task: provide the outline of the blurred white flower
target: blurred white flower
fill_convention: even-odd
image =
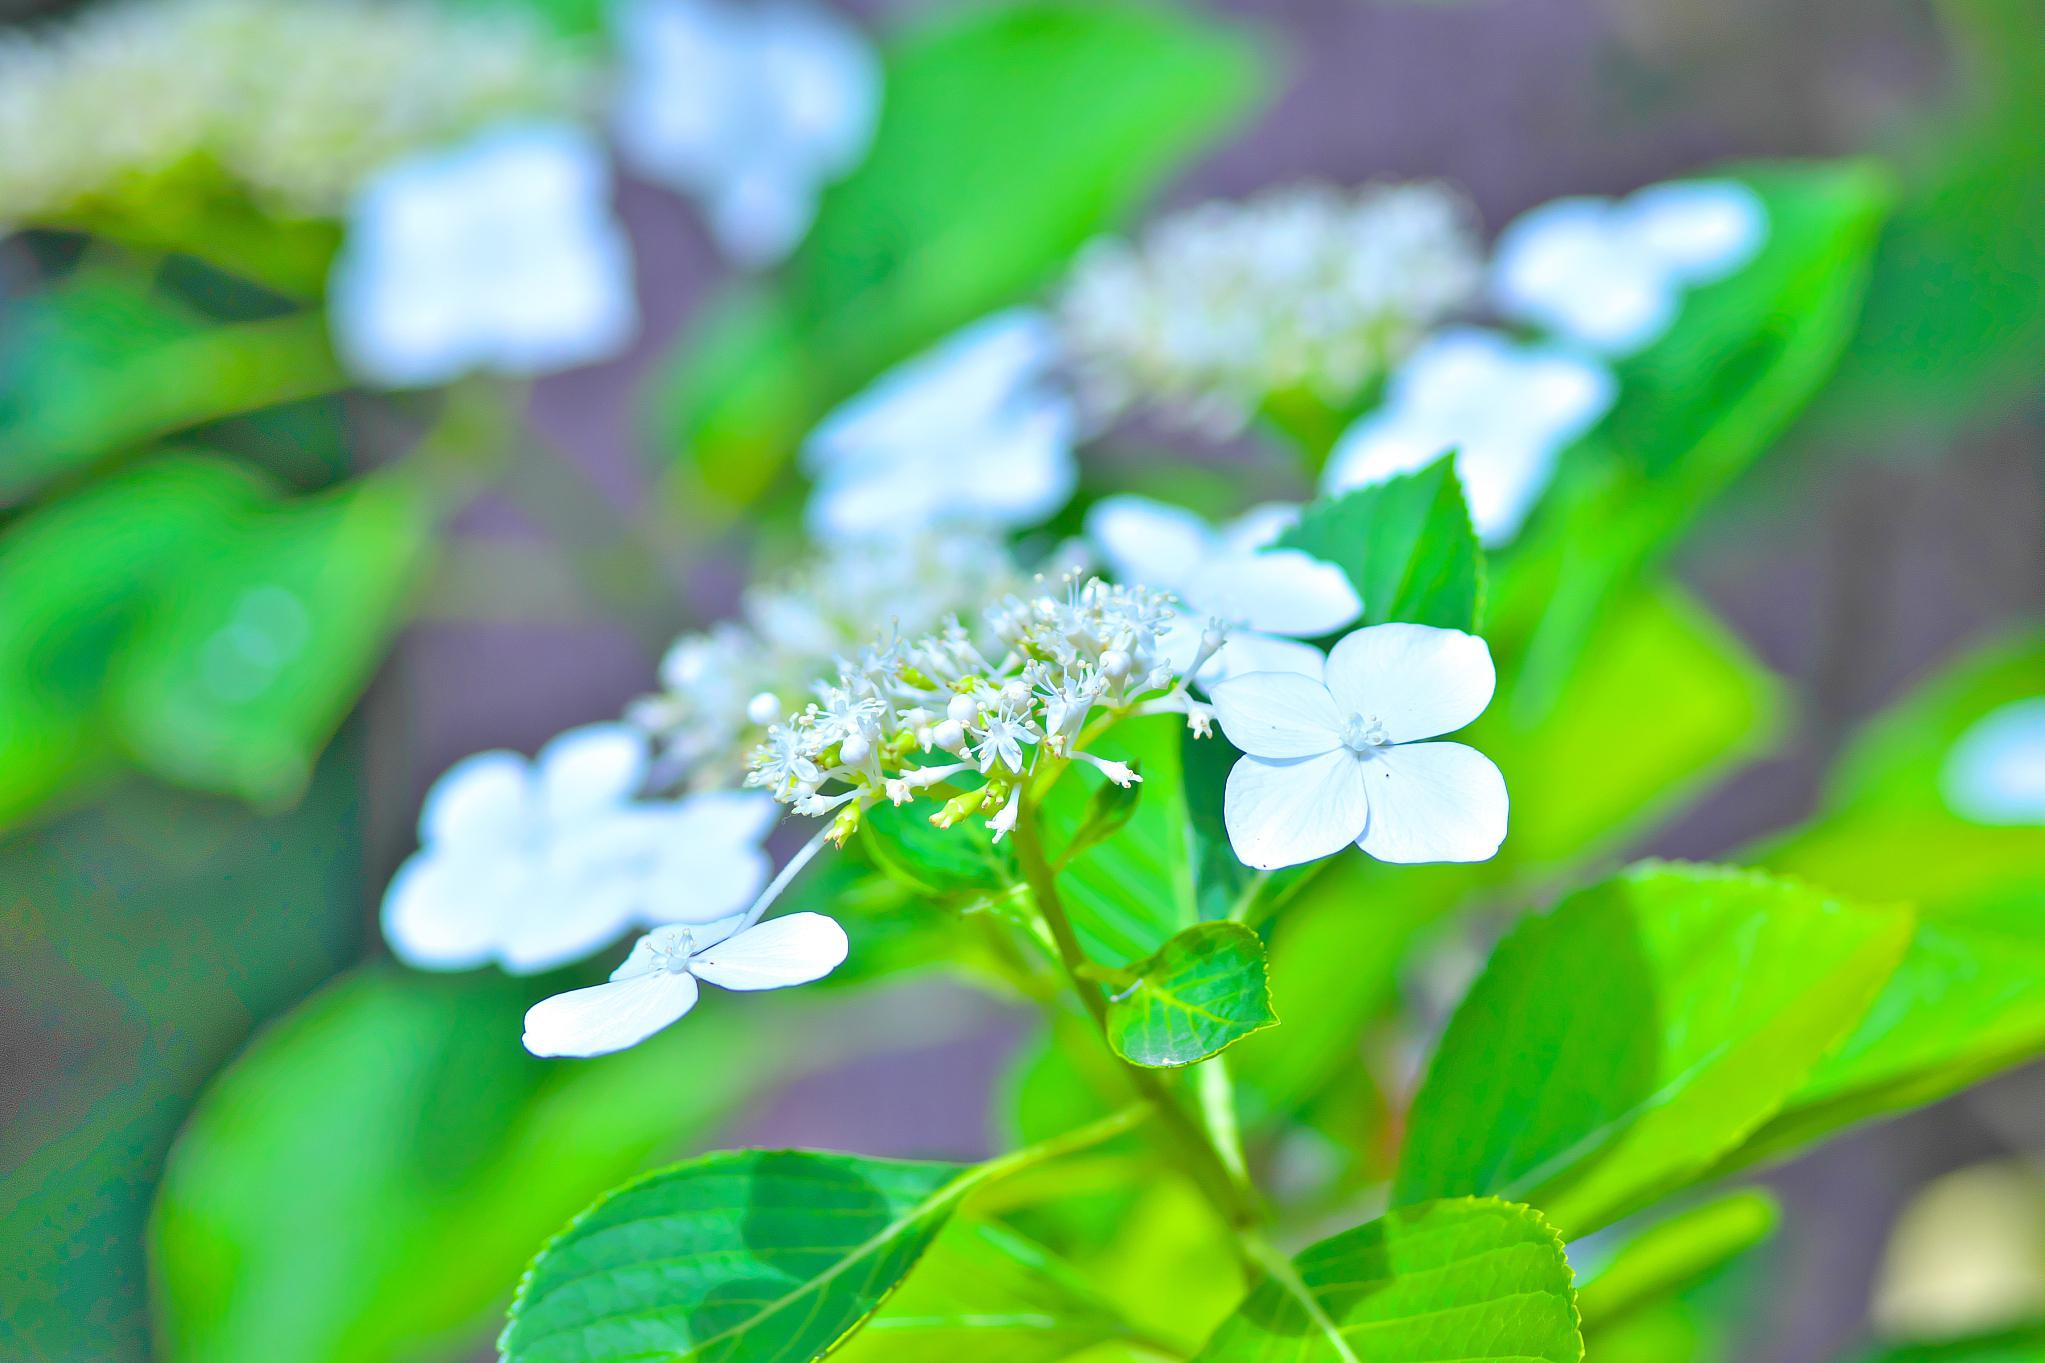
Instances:
[[[371,178],[356,200],[330,282],[330,316],[338,349],[351,370],[367,382],[392,388],[442,384],[476,368],[528,376],[600,360],[625,347],[637,325],[629,247],[609,208],[609,176],[600,148],[588,135],[567,125],[529,124],[497,128],[454,148],[406,158]]]
[[[1616,383],[1603,365],[1554,347],[1520,346],[1495,332],[1459,327],[1430,336],[1392,376],[1383,403],[1352,426],[1337,443],[1324,474],[1324,488],[1331,493],[1376,483],[1419,469],[1453,448],[1458,451],[1456,464],[1478,534],[1488,546],[1510,541],[1550,480],[1560,452],[1604,417],[1616,395]]]
[[[638,173],[700,199],[720,248],[740,263],[759,266],[780,259],[800,241],[814,219],[821,190],[859,162],[871,141],[881,100],[882,74],[878,57],[856,26],[821,6],[792,0],[734,3],[730,0],[623,0],[614,13],[623,66],[613,117],[622,154]]]
[[[1974,822],[1993,825],[2045,824],[2045,695],[2005,704],[1974,723],[1954,745],[1944,764],[1941,786],[1946,803],[1954,812]]]
[[[493,961],[518,974],[542,970],[582,958],[636,926],[718,920],[743,911],[766,879],[770,862],[760,845],[776,818],[770,799],[733,790],[695,795],[673,802],[639,802],[648,762],[646,737],[625,725],[605,724],[571,730],[547,744],[533,762],[505,750],[476,754],[452,766],[430,790],[420,816],[421,847],[395,875],[383,902],[383,930],[399,958],[425,969],[462,969]]]
[[[811,530],[824,540],[896,540],[946,527],[1006,529],[1038,522],[1068,501],[1078,478],[1073,453],[1077,424],[1076,405],[1051,377],[1058,347],[1047,318],[1033,310],[1015,309],[977,321],[922,355],[900,365],[830,415],[807,437],[802,460],[814,483],[807,516]]]
[[[1269,397],[1303,391],[1333,406],[1348,402],[1409,349],[1427,329],[1474,297],[1483,276],[1477,241],[1466,207],[1450,190],[1434,184],[1372,185],[1351,191],[1311,184],[1279,187],[1241,202],[1212,202],[1155,223],[1136,244],[1112,239],[1092,243],[1078,259],[1059,301],[1059,322],[1083,396],[1104,417],[1141,405],[1196,428],[1227,436],[1241,429]]]
[[[1744,266],[1762,249],[1768,230],[1766,208],[1751,188],[1733,180],[1697,180],[1651,186],[1621,201],[1584,197],[1563,198],[1533,209],[1510,224],[1497,240],[1490,284],[1493,302],[1502,316],[1541,327],[1610,356],[1629,355],[1658,339],[1676,319],[1684,290],[1728,276]]]
[[[774,989],[814,981],[830,973],[847,958],[848,942],[843,929],[830,917],[801,911],[746,927],[740,917],[705,926],[663,925],[640,939],[607,983],[555,995],[533,1006],[525,1016],[524,1046],[536,1056],[590,1057],[629,1048],[678,1020],[696,1004],[699,980],[737,991]]]
[[[1216,716],[1229,740],[1246,754],[1233,766],[1225,789],[1224,818],[1236,856],[1248,865],[1269,870],[1322,858],[1353,842],[1379,860],[1402,863],[1483,861],[1495,854],[1505,835],[1509,802],[1502,775],[1488,758],[1461,743],[1417,742],[1464,727],[1482,713],[1496,686],[1492,660],[1483,639],[1457,631],[1407,624],[1384,624],[1355,631],[1336,644],[1327,661],[1325,682],[1286,672],[1251,673],[1212,688]]]
[[[1328,634],[1355,622],[1364,606],[1343,570],[1299,550],[1267,547],[1298,519],[1299,508],[1277,503],[1260,506],[1216,529],[1188,510],[1139,496],[1117,494],[1094,504],[1086,518],[1087,535],[1120,581],[1174,593],[1184,608],[1160,636],[1160,653],[1182,671],[1212,642],[1205,639],[1208,621],[1219,620],[1229,626],[1225,641],[1212,650],[1194,678],[1204,687],[1249,671],[1294,671],[1319,678],[1324,661],[1320,650],[1297,640]]]

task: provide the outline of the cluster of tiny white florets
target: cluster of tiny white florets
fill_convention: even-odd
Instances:
[[[1000,839],[1015,826],[1026,778],[1045,755],[1084,760],[1124,787],[1140,779],[1129,766],[1082,751],[1090,717],[1144,708],[1183,713],[1197,732],[1206,732],[1210,712],[1186,693],[1185,680],[1223,640],[1218,627],[1209,630],[1201,655],[1183,674],[1162,658],[1158,638],[1173,614],[1171,597],[1142,587],[1112,585],[1073,574],[1058,588],[1025,598],[1011,595],[981,615],[977,632],[955,618],[921,639],[890,638],[839,664],[834,680],[817,685],[812,703],[771,728],[752,756],[747,780],[805,816],[834,818],[831,834],[840,842],[858,827],[862,811],[883,798],[898,806],[927,794],[945,797],[930,821],[944,828],[977,813]]]
[[[1415,183],[1343,189],[1317,184],[1284,186],[1239,202],[1211,202],[1158,222],[1135,243],[1112,239],[1096,242],[1081,255],[1061,295],[1059,313],[1063,339],[1083,397],[1104,418],[1138,405],[1219,436],[1239,430],[1271,396],[1300,390],[1334,406],[1352,400],[1443,318],[1471,301],[1482,278],[1481,248],[1470,212],[1458,196],[1440,184]]]
[[[679,638],[661,663],[662,692],[635,702],[627,717],[659,739],[663,754],[663,783],[715,788],[739,777],[751,747],[843,657],[855,654],[889,623],[897,632],[917,634],[1025,585],[1027,578],[1004,546],[988,536],[962,532],[922,537],[903,543],[840,545],[783,579],[748,589],[739,619]]]
[[[0,220],[15,224],[62,218],[81,209],[143,200],[166,177],[187,173],[224,175],[247,191],[265,211],[296,217],[335,216],[364,176],[403,153],[446,143],[508,116],[570,113],[588,106],[593,71],[585,60],[512,6],[454,8],[416,0],[117,0],[72,19],[0,39]]]

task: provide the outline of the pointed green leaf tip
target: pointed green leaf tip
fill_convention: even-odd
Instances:
[[[1190,1065],[1209,1058],[1244,1037],[1278,1023],[1270,1005],[1263,945],[1255,932],[1239,923],[1209,922],[1181,931],[1154,955],[1129,967],[1139,978],[1108,1005],[1108,1036],[1116,1052],[1132,1063],[1153,1068]]]
[[[1451,453],[1420,470],[1308,505],[1299,523],[1278,540],[1281,546],[1299,549],[1343,569],[1364,601],[1364,625],[1401,621],[1476,633],[1483,591],[1484,562]]]
[[[1196,1357],[1194,1363],[1430,1363],[1444,1360],[1513,1360],[1517,1363],[1579,1363],[1583,1354],[1569,1264],[1559,1235],[1532,1209],[1491,1199],[1454,1199],[1405,1208],[1312,1246],[1260,1282]]]
[[[590,1209],[542,1251],[523,1280],[499,1345],[506,1363],[732,1363],[803,1363],[822,1356],[873,1312],[911,1269],[981,1171],[962,1165],[894,1161],[804,1151],[750,1151],[709,1154],[626,1185]]]

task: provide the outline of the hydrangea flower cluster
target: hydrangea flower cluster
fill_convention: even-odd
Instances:
[[[1060,590],[1007,598],[984,613],[977,633],[954,618],[933,633],[910,641],[892,637],[839,666],[835,680],[817,686],[815,701],[771,729],[752,757],[747,781],[804,816],[833,818],[827,834],[839,843],[856,831],[864,811],[883,798],[898,806],[927,795],[944,799],[930,820],[942,828],[979,815],[998,839],[1015,827],[1026,779],[1045,754],[1086,761],[1120,786],[1140,779],[1129,767],[1082,751],[1095,712],[1176,711],[1204,733],[1211,712],[1186,693],[1185,681],[1223,640],[1219,627],[1210,630],[1194,666],[1178,670],[1163,657],[1159,639],[1173,617],[1172,598],[1157,591],[1071,575]]]
[[[1345,403],[1408,351],[1435,323],[1472,300],[1484,276],[1480,248],[1467,208],[1450,190],[1435,183],[1368,185],[1352,191],[1314,184],[1284,186],[1242,201],[1208,203],[1157,223],[1136,243],[1109,239],[1091,245],[1077,263],[1059,302],[1062,331],[1083,397],[1105,417],[1142,404],[1191,426],[1225,436],[1242,428],[1270,396],[1302,389],[1329,403]]]
[[[77,20],[0,44],[0,209],[0,220],[29,221],[66,212],[196,162],[218,168],[278,212],[315,217],[335,215],[364,176],[401,154],[445,143],[506,117],[572,113],[587,101],[592,72],[534,21],[511,6],[442,7],[417,0],[127,0],[91,9]],[[146,115],[109,117],[110,101]]]

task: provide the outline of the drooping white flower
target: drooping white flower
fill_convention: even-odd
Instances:
[[[1045,317],[1030,309],[1014,309],[975,322],[925,354],[900,365],[826,418],[810,435],[803,449],[803,464],[815,482],[807,517],[813,532],[829,540],[896,539],[942,527],[1010,528],[1040,521],[1069,499],[1077,478],[1073,455],[1078,416],[1073,401],[1051,378],[1057,342]]]
[[[367,383],[390,387],[428,386],[480,369],[530,376],[605,359],[627,344],[637,324],[628,244],[610,209],[608,168],[594,139],[569,125],[529,123],[497,127],[455,147],[404,158],[371,177],[354,200],[345,240],[330,279],[330,317],[338,349],[350,369]]]
[[[534,761],[504,750],[478,754],[459,762],[435,783],[421,811],[421,848],[399,869],[383,900],[384,933],[399,957],[424,969],[463,969],[494,961],[516,974],[543,970],[587,956],[636,926],[721,919],[743,910],[766,879],[770,863],[760,844],[777,816],[771,801],[750,792],[712,792],[664,803],[637,800],[649,764],[645,737],[627,725],[605,724],[571,730],[547,744]]]
[[[1383,404],[1352,425],[1335,446],[1323,477],[1330,493],[1377,483],[1420,468],[1452,449],[1477,533],[1488,546],[1510,541],[1551,478],[1560,452],[1602,419],[1616,396],[1616,382],[1602,365],[1554,346],[1522,346],[1495,332],[1458,327],[1433,335],[1392,375]]]
[[[831,917],[800,911],[746,927],[741,917],[710,925],[663,925],[639,939],[609,982],[552,996],[533,1006],[526,1014],[523,1043],[532,1054],[545,1057],[590,1057],[625,1049],[653,1035],[685,1015],[698,1000],[698,980],[739,991],[775,989],[814,981],[832,972],[848,955],[848,938]]]
[[[1542,327],[1607,355],[1626,356],[1657,340],[1676,318],[1684,290],[1724,277],[1746,265],[1759,251],[1769,231],[1765,206],[1749,187],[1733,180],[1696,180],[1652,186],[1620,201],[1581,197],[1559,199],[1525,213],[1500,233],[1491,270],[1490,291],[1500,315]]]
[[[882,76],[878,55],[856,27],[822,6],[793,0],[735,3],[730,0],[625,0],[614,12],[623,69],[613,114],[621,152],[636,172],[699,199],[719,248],[739,263],[763,266],[784,257],[809,231],[823,187],[855,166],[871,142],[880,104]]]
[[[1323,655],[1298,639],[1325,635],[1354,623],[1364,607],[1345,572],[1300,550],[1268,547],[1300,516],[1298,507],[1276,503],[1260,506],[1215,529],[1189,510],[1126,493],[1105,498],[1088,510],[1087,535],[1120,580],[1174,593],[1185,608],[1161,636],[1160,650],[1180,671],[1189,668],[1202,647],[1208,620],[1219,619],[1231,627],[1225,641],[1211,651],[1195,677],[1204,686],[1250,671],[1295,671],[1319,677]]]
[[[1267,870],[1331,855],[1352,841],[1379,860],[1404,863],[1482,861],[1494,855],[1506,832],[1508,800],[1502,775],[1488,758],[1461,743],[1419,741],[1458,730],[1481,714],[1493,692],[1496,674],[1485,641],[1462,632],[1409,624],[1385,624],[1357,630],[1338,642],[1328,657],[1325,682],[1289,673],[1256,673],[1234,678],[1212,688],[1215,713],[1229,740],[1246,754],[1232,769],[1225,789],[1224,818],[1235,853],[1246,864]]]
[[[2045,695],[2005,704],[1974,723],[1953,746],[1942,769],[1941,788],[1947,805],[1964,818],[1985,825],[2045,824]]]

